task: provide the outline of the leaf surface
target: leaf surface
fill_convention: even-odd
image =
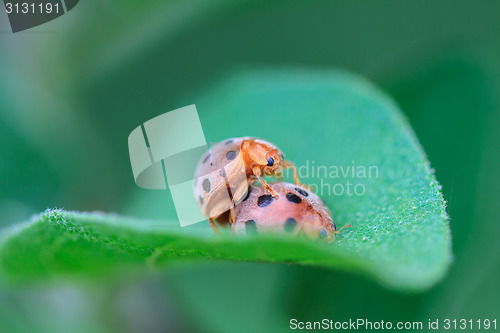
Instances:
[[[179,261],[217,260],[283,262],[327,267],[363,274],[395,289],[414,290],[427,288],[443,277],[451,260],[451,243],[444,199],[424,153],[406,119],[390,99],[363,79],[342,71],[288,70],[258,70],[239,72],[220,81],[190,101],[196,103],[207,139],[210,143],[234,136],[258,136],[277,144],[299,168],[304,183],[313,185],[331,210],[337,226],[352,224],[351,228],[344,229],[333,244],[283,236],[232,237],[228,235],[218,239],[205,223],[181,229],[175,221],[145,221],[98,213],[81,213],[50,210],[6,232],[0,245],[0,265],[5,278],[30,279],[68,274],[94,275],[99,272],[116,271],[118,267],[164,266]],[[166,205],[173,210],[172,202]]]

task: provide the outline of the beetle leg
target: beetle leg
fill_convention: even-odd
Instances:
[[[294,184],[303,186],[313,192],[315,192],[314,191],[313,187],[301,183],[296,166],[295,165],[293,162],[286,160],[282,160],[281,163],[283,169],[291,169],[292,171],[293,178]]]
[[[342,226],[339,230],[334,231],[333,233],[336,234],[340,233],[341,230],[345,228],[351,227],[351,224],[346,225]]]
[[[261,182],[263,187],[276,199],[279,197],[277,193],[272,189],[266,181],[259,176],[258,178],[260,182]]]
[[[232,199],[231,202],[230,215],[229,219],[230,223],[231,224],[235,223],[235,206],[234,199]]]
[[[303,230],[303,225],[302,223],[298,223],[297,227],[296,228],[293,232],[294,235],[298,235],[302,234],[305,235],[304,231]]]
[[[220,227],[216,224],[217,223],[213,221],[215,220],[211,218],[207,219],[209,220],[210,225],[215,233],[220,237],[221,235],[219,228]]]
[[[291,162],[287,160],[282,160],[281,163],[283,169],[292,169],[293,179],[295,184],[297,185],[301,185],[301,183],[298,174],[297,169],[293,162]]]
[[[269,185],[261,176],[261,171],[259,167],[257,166],[255,166],[252,170],[254,175],[261,183],[264,188],[276,199],[278,198],[278,195]]]

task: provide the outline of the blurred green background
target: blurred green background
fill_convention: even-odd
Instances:
[[[496,211],[500,186],[500,3],[492,1],[471,2],[467,1],[254,1],[250,3],[224,0],[204,1],[82,1],[74,10],[58,19],[28,31],[12,34],[4,11],[0,15],[0,227],[19,222],[50,206],[83,211],[99,210],[150,218],[164,218],[168,213],[160,203],[165,199],[156,192],[138,189],[132,179],[126,137],[139,124],[163,112],[196,102],[197,91],[240,67],[296,66],[318,68],[342,68],[365,76],[392,96],[406,113],[441,182],[451,218],[454,262],[446,279],[428,291],[418,294],[402,294],[384,289],[373,282],[344,273],[315,268],[259,264],[223,264],[192,267],[144,276],[125,276],[121,282],[64,281],[48,284],[0,285],[0,332],[286,332],[290,318],[305,320],[364,318],[371,320],[413,321],[439,318],[500,319],[500,222]]]

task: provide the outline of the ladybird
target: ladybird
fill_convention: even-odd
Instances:
[[[267,176],[276,176],[284,169],[292,169],[294,183],[300,184],[297,169],[293,163],[284,159],[283,152],[273,144],[267,141],[251,137],[241,137],[228,139],[211,146],[209,150],[202,155],[195,170],[194,194],[203,214],[209,217],[210,224],[216,230],[214,220],[221,216],[229,210],[229,222],[235,222],[234,211],[235,205],[242,201],[252,184],[257,181],[261,183],[265,191],[274,198],[278,198],[278,195],[262,177]],[[226,223],[222,217],[222,224]]]
[[[275,192],[279,194],[278,198],[271,196],[265,188],[260,186],[251,189],[248,196],[235,208],[235,222],[231,227],[234,234],[245,234],[269,232],[276,233],[304,234],[310,238],[317,239],[323,239],[329,243],[333,241],[336,235],[342,228],[338,232],[329,210],[324,204],[320,197],[309,191],[305,186],[282,182],[269,184]]]

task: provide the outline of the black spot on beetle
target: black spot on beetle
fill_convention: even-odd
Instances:
[[[332,225],[334,230],[336,231],[337,230],[336,225],[332,220]]]
[[[202,197],[200,196],[199,195],[199,200],[201,205],[203,205],[204,201]]]
[[[297,221],[293,218],[288,218],[285,223],[284,228],[285,231],[287,232],[291,232],[295,229],[297,225]]]
[[[302,202],[302,199],[298,196],[296,194],[288,192],[286,196],[287,200],[293,203],[294,203],[298,204]]]
[[[209,153],[210,154],[206,154],[208,155],[204,158],[203,163],[206,163],[209,158],[210,158],[211,154]]]
[[[247,233],[256,233],[257,231],[257,226],[255,221],[253,220],[249,220],[245,222],[245,229]]]
[[[324,229],[323,228],[320,232],[320,237],[321,239],[326,237],[326,230]]]
[[[249,197],[252,190],[253,189],[248,189],[247,193],[245,197],[242,201],[246,201]]]
[[[233,142],[233,140],[227,140],[225,143],[225,145],[227,145]]]
[[[269,195],[262,195],[258,197],[258,199],[257,203],[260,208],[263,208],[270,205],[274,199],[273,196],[268,194]]]
[[[234,160],[236,158],[237,154],[236,150],[231,150],[226,153],[226,158],[229,160]]]
[[[306,197],[309,195],[308,192],[300,188],[295,188],[296,191],[300,194]]]
[[[204,179],[202,185],[203,188],[207,193],[210,192],[211,188],[211,184],[209,180],[210,179]]]

